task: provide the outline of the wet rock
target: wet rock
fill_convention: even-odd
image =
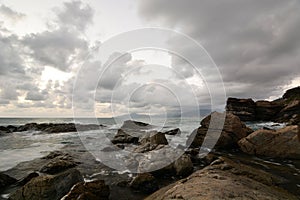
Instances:
[[[198,170],[188,177],[170,185],[162,188],[145,199],[148,200],[187,199],[265,199],[269,200],[292,199],[298,199],[297,197],[276,186],[283,180],[281,180],[271,174],[255,168],[241,164],[225,158],[220,158],[202,170]]]
[[[133,179],[130,183],[130,187],[136,190],[138,190],[148,194],[153,192],[157,190],[158,188],[158,184],[154,176],[153,176],[149,173],[142,173],[144,174],[139,174],[134,178]]]
[[[251,99],[242,99],[232,98],[228,98],[226,107],[226,111],[233,114],[237,116],[243,121],[254,121],[255,119],[255,102]]]
[[[86,182],[81,182],[76,184],[64,198],[63,196],[63,200],[71,200],[75,199],[80,200],[108,200],[109,198],[110,193],[109,186],[107,186],[103,180],[94,180],[96,181]]]
[[[9,186],[17,182],[17,180],[16,179],[9,176],[5,174],[0,172],[0,190],[1,192],[4,188]]]
[[[272,157],[287,158],[296,159],[300,159],[300,143],[298,137],[298,126],[288,126],[278,130],[268,130],[262,129],[254,132],[245,138],[241,139],[238,143],[242,151],[246,153],[251,154],[266,156]]]
[[[55,175],[51,175],[41,176],[34,178],[13,194],[8,198],[11,200],[59,200],[71,189],[73,185],[79,182],[84,181],[79,171],[75,169],[72,169],[65,172]]]
[[[39,176],[40,175],[36,172],[33,172],[27,175],[27,176],[22,179],[18,181],[18,185],[22,186],[29,182],[30,180],[34,178]]]
[[[40,169],[40,172],[50,174],[55,174],[65,170],[76,166],[77,164],[73,159],[72,157],[68,156],[57,156],[46,164]]]
[[[213,145],[215,143],[214,149],[232,149],[237,147],[237,142],[241,139],[245,137],[253,131],[247,127],[246,126],[238,117],[230,113],[226,113],[226,116],[223,128],[221,129],[210,129],[209,135],[207,135],[209,128],[209,126],[211,117],[212,115],[217,122],[218,118],[222,118],[224,114],[216,112],[213,112],[213,113],[202,120],[201,123],[202,126],[196,130],[191,134],[195,135],[193,142],[191,143],[191,147],[197,147],[201,146],[203,142],[205,137],[207,137],[208,141]]]
[[[170,130],[162,133],[166,134],[164,135],[180,135],[181,134],[181,130],[178,128]]]
[[[143,145],[148,143],[153,144],[155,144],[160,145],[158,144],[167,145],[168,143],[168,142],[166,138],[164,133],[154,131],[149,133],[148,133],[140,140],[140,144]]]
[[[139,139],[139,137],[131,136],[131,135],[126,133],[124,130],[120,129],[119,129],[117,133],[113,139],[112,142],[113,144],[124,143],[130,143],[137,144]]]

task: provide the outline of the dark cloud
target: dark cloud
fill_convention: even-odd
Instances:
[[[52,66],[64,71],[68,70],[73,63],[80,62],[86,55],[88,50],[86,41],[80,38],[73,32],[67,29],[59,29],[52,31],[47,31],[40,33],[28,35],[24,37],[23,41],[24,45],[28,46],[31,50],[31,54],[36,60],[40,62],[40,64],[45,65]]]
[[[289,84],[291,80],[300,76],[300,62],[299,58],[300,52],[300,2],[296,0],[281,1],[279,0],[267,0],[259,1],[233,0],[223,1],[211,0],[194,0],[190,1],[170,0],[139,1],[139,12],[146,20],[157,22],[162,25],[181,30],[204,45],[218,66],[224,80],[227,92],[229,96],[234,96],[262,98],[267,98],[278,93],[282,86]],[[184,46],[183,49],[191,55],[193,54],[193,49]],[[174,59],[172,64],[180,66],[181,63]],[[184,65],[183,68],[183,75],[186,71]],[[180,40],[176,43],[170,45],[180,44]]]
[[[2,4],[0,7],[0,14],[6,17],[6,19],[11,19],[9,20],[15,21],[19,20],[25,17],[25,14],[18,12],[15,11],[5,5]]]

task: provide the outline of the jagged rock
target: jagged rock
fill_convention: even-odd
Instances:
[[[1,192],[4,188],[17,182],[17,180],[16,179],[9,176],[0,172],[0,190]]]
[[[237,116],[243,121],[254,121],[255,119],[255,102],[251,99],[242,99],[232,98],[228,98],[226,107],[226,111],[233,114]]]
[[[71,189],[73,185],[79,182],[84,181],[80,173],[77,169],[71,169],[67,171],[56,175],[39,176],[31,180],[21,188],[19,189],[8,198],[11,200],[59,200]]]
[[[112,142],[113,144],[124,143],[132,143],[137,144],[139,139],[139,137],[132,136],[121,129],[119,129],[117,133],[113,139]]]
[[[205,118],[201,121],[201,127],[194,131],[195,137],[192,143],[191,142],[191,147],[197,147],[201,146],[203,142],[205,137],[208,137],[208,140],[213,144],[215,143],[214,149],[231,149],[237,147],[237,142],[241,139],[245,137],[253,131],[247,127],[246,126],[238,117],[230,113],[226,113],[226,115],[223,128],[221,129],[212,129],[209,136],[208,134],[207,136],[207,130],[208,132],[211,116],[213,116],[216,121],[220,118],[222,118],[224,114],[216,112],[213,112],[213,113]],[[220,131],[222,133],[219,135]]]
[[[269,200],[292,199],[298,199],[297,197],[278,187],[276,185],[283,182],[280,178],[256,168],[241,164],[222,157],[213,162],[211,165],[201,170],[195,172],[187,178],[181,180],[177,182],[162,188],[146,198],[146,200],[157,200],[180,199],[247,199],[264,199]]]
[[[255,120],[258,121],[271,121],[274,117],[282,108],[282,104],[279,102],[260,101],[259,102],[258,100],[255,104]]]
[[[62,200],[75,200],[73,199],[80,200],[108,200],[109,198],[110,193],[109,186],[107,186],[103,180],[94,180],[96,181],[86,182],[81,182],[76,184],[70,191],[67,195],[62,198]]]
[[[266,156],[274,157],[287,158],[296,159],[300,159],[300,144],[298,136],[299,131],[297,126],[288,126],[278,130],[268,130],[262,129],[254,132],[245,138],[241,139],[238,143],[242,151],[246,153],[251,154]]]
[[[147,193],[151,193],[157,190],[158,188],[158,184],[154,176],[153,176],[149,173],[142,173],[144,174],[139,174],[134,178],[133,179],[130,183],[130,187],[136,190],[143,191],[141,192]]]

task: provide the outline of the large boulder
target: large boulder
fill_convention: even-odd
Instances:
[[[233,114],[237,116],[243,121],[254,121],[255,119],[255,102],[251,99],[242,99],[232,98],[228,98],[226,107],[226,111]]]
[[[211,165],[202,170],[198,170],[188,177],[177,182],[162,188],[146,198],[146,200],[158,200],[181,199],[192,199],[190,200],[202,199],[206,200],[213,199],[258,199],[275,200],[288,199],[295,200],[299,198],[277,186],[283,181],[275,176],[262,170],[235,162],[226,158],[221,157],[213,162]]]
[[[201,146],[203,142],[205,137],[207,137],[210,144],[215,144],[214,148],[217,149],[231,149],[237,147],[237,142],[241,139],[245,137],[253,131],[247,127],[246,126],[239,118],[231,113],[226,113],[226,115],[223,128],[221,129],[210,129],[209,135],[207,135],[209,128],[210,121],[212,116],[216,120],[220,119],[221,121],[224,115],[224,114],[216,112],[213,112],[213,113],[205,118],[201,121],[201,127],[196,130],[196,132],[192,133],[196,135],[195,136],[193,142],[191,143],[191,147],[197,147]]]
[[[112,141],[110,141],[114,144],[126,143],[130,143],[137,144],[139,140],[139,137],[136,137],[129,134],[124,131],[125,130],[119,129],[117,133],[114,137]]]
[[[58,200],[62,198],[71,189],[73,185],[79,182],[84,181],[80,173],[77,169],[71,169],[67,171],[56,175],[39,176],[32,179],[26,184],[21,188],[19,189],[8,198],[11,200]]]
[[[193,164],[189,155],[183,154],[185,155],[183,155],[173,163],[173,167],[176,172],[176,175],[179,176],[185,176],[190,175],[193,171]]]
[[[72,188],[68,194],[61,199],[64,200],[75,200],[73,199],[80,200],[108,200],[109,198],[110,193],[109,186],[105,184],[106,183],[102,180],[94,180],[96,181],[86,182],[82,182],[78,183],[73,187]]]
[[[268,130],[262,129],[254,132],[248,136],[240,140],[238,143],[242,151],[249,154],[273,157],[283,158],[300,159],[300,144],[298,136],[299,132],[299,127],[295,125],[296,126],[288,126],[284,128],[277,130]]]

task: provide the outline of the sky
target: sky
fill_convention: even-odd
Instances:
[[[241,0],[220,1],[216,0],[153,0],[149,1],[125,0],[121,1],[111,0],[29,0],[25,1],[13,0],[0,0],[0,117],[54,117],[87,116],[108,117],[132,113],[159,115],[164,114],[193,113],[202,109],[223,109],[225,102],[223,97],[235,97],[272,100],[281,97],[285,90],[300,85],[300,0],[263,0],[259,1]],[[163,49],[145,45],[149,40],[154,44],[162,42]],[[135,33],[134,37],[127,37],[131,32]],[[104,54],[109,54],[101,60]],[[120,46],[132,47],[127,49]],[[143,44],[142,48],[135,48]]]

